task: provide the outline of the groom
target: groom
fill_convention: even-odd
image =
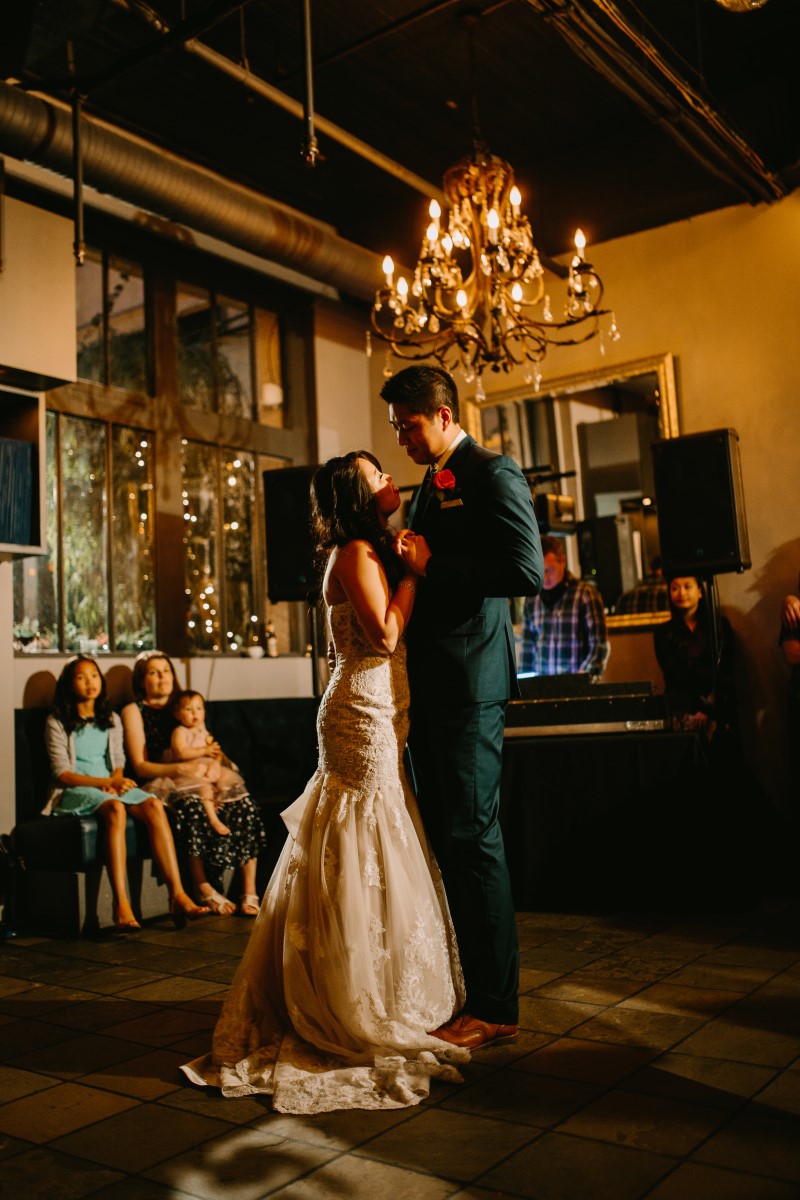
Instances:
[[[407,636],[411,707],[410,752],[422,815],[444,879],[460,951],[467,989],[465,1011],[435,1033],[446,1041],[472,1049],[515,1038],[518,1032],[518,951],[514,909],[499,820],[499,799],[505,708],[509,695],[517,694],[514,643],[508,598],[539,593],[543,578],[542,555],[529,486],[514,460],[486,450],[460,428],[458,396],[454,380],[444,369],[413,365],[387,380],[380,391],[399,442],[413,462],[430,467],[424,482],[414,495],[409,512],[410,529],[398,536],[397,553],[421,577],[415,612]]]

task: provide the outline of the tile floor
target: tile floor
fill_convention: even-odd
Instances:
[[[217,1093],[185,1087],[177,1065],[206,1050],[212,1025],[250,928],[239,918],[209,918],[179,933],[161,922],[126,940],[63,941],[19,936],[0,945],[0,1195],[19,1199],[100,1197],[108,1200],[257,1200],[262,1197],[418,1200],[521,1197],[537,1200],[798,1200],[800,1196],[800,901],[764,901],[757,911],[719,915],[520,913],[522,1033],[517,1043],[476,1054],[461,1087],[434,1082],[430,1100],[419,1107],[386,1113],[349,1112],[307,1118],[272,1114],[265,1099],[222,1100]]]

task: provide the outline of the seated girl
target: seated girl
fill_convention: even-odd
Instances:
[[[113,920],[116,931],[123,935],[141,928],[133,913],[127,886],[126,824],[128,813],[147,826],[155,861],[168,889],[170,910],[177,927],[209,910],[194,904],[183,889],[172,835],[163,802],[124,775],[125,760],[121,720],[109,705],[105,680],[96,662],[84,654],[67,661],[56,684],[55,701],[46,726],[46,743],[52,771],[52,786],[44,813],[95,815],[102,829],[105,858],[113,895]]]

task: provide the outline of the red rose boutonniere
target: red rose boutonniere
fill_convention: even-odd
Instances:
[[[438,490],[449,491],[455,488],[456,482],[455,475],[447,468],[439,471],[433,476],[432,481],[433,486]]]
[[[460,493],[456,486],[456,478],[452,471],[445,468],[435,473],[432,478],[432,483],[441,509],[460,507],[464,505],[460,497]]]

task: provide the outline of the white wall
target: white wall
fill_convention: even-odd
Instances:
[[[3,268],[0,272],[0,366],[50,377],[54,380],[71,381],[76,378],[76,359],[75,318],[76,298],[72,223],[64,218],[4,196],[0,196],[0,223]]]
[[[370,399],[368,362],[365,351],[365,320],[363,314],[322,300],[315,307],[314,331],[319,461],[372,445],[372,413]]]
[[[785,593],[796,590],[800,557],[800,326],[796,288],[800,273],[800,191],[774,205],[731,208],[593,247],[591,257],[606,282],[606,302],[615,309],[622,337],[601,359],[597,342],[555,353],[544,364],[542,391],[546,391],[548,378],[669,352],[677,356],[678,398],[682,433],[733,426],[739,433],[746,508],[753,568],[742,575],[731,574],[718,577],[722,606],[737,633],[742,722],[749,755],[768,791],[780,803],[786,803],[786,760],[785,697],[788,674],[777,644],[780,602]],[[378,355],[371,361],[376,446],[401,482],[418,478],[419,472],[392,443],[383,402],[378,399],[383,361]],[[486,390],[523,384],[521,377],[486,377]]]

